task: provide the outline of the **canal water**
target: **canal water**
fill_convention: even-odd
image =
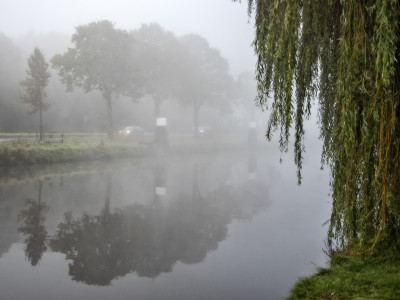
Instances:
[[[24,168],[2,168],[0,175],[0,299],[245,299],[284,299],[299,277],[308,276],[327,263],[323,251],[327,228],[322,226],[330,215],[329,180],[327,171],[320,171],[319,158],[304,161],[304,180],[301,186],[297,185],[296,171],[289,159],[281,164],[275,152],[263,150],[255,154],[238,151],[127,160],[102,163],[80,163]]]

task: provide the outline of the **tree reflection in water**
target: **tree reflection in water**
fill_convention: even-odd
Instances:
[[[120,210],[110,214],[110,205],[112,178],[110,174],[106,175],[106,188],[105,207],[101,215],[95,216],[85,213],[79,218],[74,220],[69,212],[65,214],[65,222],[58,225],[58,229],[56,235],[50,239],[49,243],[52,250],[66,254],[66,258],[73,261],[69,266],[69,273],[73,280],[87,284],[102,285],[109,285],[112,279],[127,274],[130,270],[130,266],[125,252],[127,249],[127,228],[125,223],[124,216]]]
[[[86,213],[76,220],[72,218],[70,213],[65,213],[65,222],[58,225],[58,230],[55,236],[51,239],[49,243],[52,250],[66,254],[66,258],[73,261],[69,266],[69,273],[73,280],[87,284],[104,285],[108,285],[112,279],[124,275],[129,272],[129,265],[123,260],[127,257],[124,252],[126,249],[126,234],[124,231],[123,216],[121,212],[117,212],[107,215],[93,216]]]
[[[25,207],[20,212],[18,216],[18,223],[22,223],[18,229],[25,237],[25,242],[26,246],[25,251],[26,256],[32,266],[36,266],[41,259],[43,254],[47,249],[46,241],[47,237],[47,231],[44,225],[45,215],[49,209],[46,203],[41,201],[42,195],[43,181],[38,181],[38,200],[28,199],[25,200]]]
[[[267,206],[265,186],[254,182],[248,182],[238,187],[222,186],[203,196],[198,186],[197,163],[193,170],[193,178],[192,193],[180,193],[170,205],[164,205],[159,201],[147,204],[133,204],[122,211],[118,210],[110,213],[110,194],[112,183],[112,176],[107,176],[106,202],[104,211],[98,216],[85,213],[77,219],[73,219],[70,213],[65,214],[65,221],[59,225],[55,236],[51,238],[49,243],[52,250],[66,254],[66,258],[72,260],[69,266],[69,273],[73,280],[94,285],[109,285],[112,280],[130,273],[135,273],[139,276],[149,277],[153,278],[164,272],[171,272],[175,263],[179,261],[188,264],[198,263],[204,260],[208,252],[217,249],[218,243],[227,237],[227,226],[233,218],[247,219]],[[250,201],[244,201],[250,191],[254,199]]]

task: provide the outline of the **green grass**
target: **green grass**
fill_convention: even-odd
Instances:
[[[104,159],[115,158],[132,156],[142,154],[144,150],[144,146],[137,142],[132,140],[121,140],[117,139],[113,140],[102,139],[101,137],[94,138],[86,137],[69,137],[64,139],[64,143],[60,143],[58,139],[49,139],[39,145],[34,139],[25,138],[21,138],[6,142],[0,143],[0,165],[17,165],[36,164],[60,162]]]
[[[371,256],[359,256],[339,254],[335,254],[331,260],[331,268],[320,269],[317,274],[311,277],[300,280],[293,289],[291,295],[288,299],[400,299],[400,254],[386,253],[375,254]]]
[[[89,134],[64,134],[64,143],[60,143],[61,137],[59,133],[52,138],[46,138],[44,142],[39,144],[36,141],[35,136],[28,136],[24,134],[13,134],[13,140],[0,143],[0,166],[8,166],[38,164],[75,161],[98,160],[130,157],[140,155],[142,156],[154,153],[153,140],[153,135],[147,132],[144,136],[126,137],[116,136],[110,140],[103,134],[87,135]],[[195,139],[192,135],[175,134],[171,134],[169,138],[171,153],[192,153],[209,151],[213,151],[221,149],[243,149],[247,144],[246,138],[242,136],[217,135],[203,136]],[[2,137],[6,137],[5,132]]]

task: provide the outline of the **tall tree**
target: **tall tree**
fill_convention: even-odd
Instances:
[[[39,48],[35,48],[33,54],[29,57],[28,62],[28,68],[26,71],[27,76],[25,80],[20,82],[20,85],[23,87],[24,91],[21,95],[23,102],[31,105],[30,113],[34,113],[39,111],[40,127],[40,136],[39,141],[42,141],[44,137],[43,128],[43,111],[47,110],[50,106],[50,104],[47,100],[47,95],[45,89],[51,76],[48,70],[48,64],[45,59],[45,58]]]
[[[107,118],[107,134],[110,139],[113,134],[112,107],[112,97],[122,95],[133,95],[134,91],[133,66],[134,60],[133,37],[126,30],[115,29],[111,22],[104,20],[76,27],[76,31],[72,36],[72,41],[74,44],[74,48],[70,48],[63,54],[55,55],[51,60],[53,68],[57,69],[62,82],[67,85],[67,88],[70,92],[75,87],[82,88],[86,93],[96,89],[101,92],[106,104]]]
[[[254,46],[257,56],[258,102],[263,108],[267,106],[269,96],[273,96],[271,107],[272,111],[267,130],[267,138],[271,137],[272,130],[279,127],[281,133],[280,146],[284,151],[288,146],[290,127],[294,124],[295,139],[294,143],[295,161],[298,167],[300,181],[304,141],[303,119],[310,116],[313,98],[318,95],[321,136],[323,140],[322,161],[330,166],[333,204],[328,240],[338,240],[341,246],[357,246],[364,250],[377,245],[394,248],[400,251],[400,102],[400,69],[399,32],[400,8],[397,1],[384,0],[368,1],[342,1],[336,0],[314,1],[248,0],[249,14],[254,12],[256,27]]]
[[[232,88],[232,79],[229,73],[229,65],[226,59],[222,57],[218,50],[209,46],[208,42],[202,36],[194,34],[188,34],[180,38],[181,42],[188,54],[182,57],[185,67],[182,76],[182,85],[179,93],[184,103],[190,103],[193,107],[194,132],[196,137],[198,135],[199,117],[200,108],[205,104],[221,108],[227,110],[229,107],[228,97]]]
[[[182,68],[181,59],[184,50],[178,40],[173,33],[164,30],[161,26],[155,23],[144,24],[137,30],[133,32],[135,40],[138,44],[137,50],[140,60],[138,68],[140,74],[141,86],[143,86],[144,94],[150,95],[153,99],[154,103],[154,109],[155,117],[160,117],[160,108],[163,101],[175,95],[176,95],[182,73]]]

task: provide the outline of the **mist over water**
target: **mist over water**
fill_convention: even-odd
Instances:
[[[322,252],[326,229],[321,225],[329,215],[326,174],[313,175],[300,187],[293,185],[296,180],[294,170],[287,170],[277,163],[272,151],[266,150],[259,153],[249,153],[241,151],[167,157],[80,165],[71,164],[54,167],[53,175],[34,177],[40,170],[26,174],[14,170],[7,173],[15,175],[3,179],[0,204],[1,226],[0,286],[4,299],[66,299],[72,296],[87,299],[129,299],[245,299],[279,299],[285,297],[297,278],[313,273],[317,266],[323,266],[326,258]],[[308,166],[305,171],[312,170],[314,166]],[[24,213],[31,217],[21,218]]]
[[[74,142],[99,145],[118,143],[141,150],[141,157],[72,163],[10,166],[0,166],[0,299],[284,299],[299,277],[310,275],[327,262],[323,252],[327,229],[321,225],[330,217],[329,175],[327,170],[320,171],[321,146],[314,119],[304,124],[307,130],[302,185],[298,186],[291,146],[287,155],[278,152],[279,133],[267,144],[264,135],[269,114],[255,105],[257,86],[254,76],[255,57],[251,44],[254,35],[253,20],[248,18],[246,5],[229,1],[145,0],[32,1],[18,0],[0,3],[0,111],[0,142],[14,141],[21,144],[34,141],[40,128],[38,113],[28,114],[30,106],[21,102],[22,82],[26,76],[27,62],[35,47],[39,47],[49,65],[50,78],[46,88],[48,109],[42,114],[45,135],[65,138],[66,148],[75,146]],[[77,46],[71,39],[79,28],[109,28],[113,38],[119,37],[125,56],[115,55],[115,38],[102,49],[95,34],[81,35],[83,41],[92,40],[88,47],[77,51],[88,55],[74,67],[90,65],[85,71],[89,80],[76,83],[75,90],[66,92],[66,78],[59,69],[68,65],[70,50]],[[114,90],[101,90],[103,86],[119,86]],[[114,139],[106,139],[106,132],[114,135]],[[102,59],[91,61],[100,52]],[[85,84],[94,85],[85,91]],[[102,70],[93,75],[92,70]]]

